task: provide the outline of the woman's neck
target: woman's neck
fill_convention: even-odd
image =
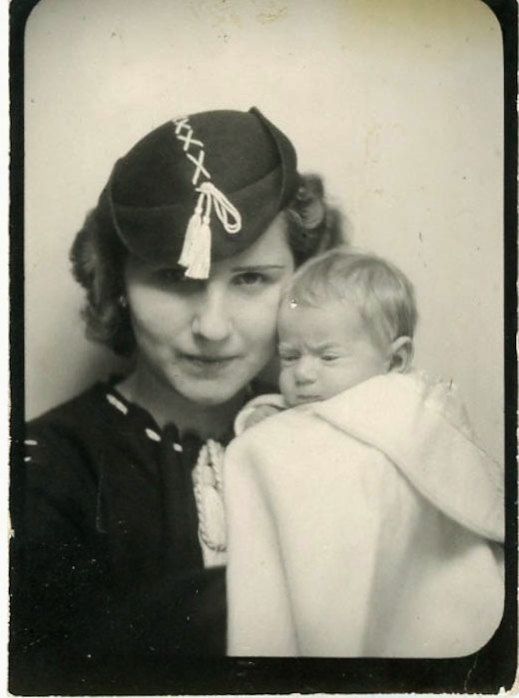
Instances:
[[[242,391],[225,403],[216,405],[202,405],[191,401],[157,378],[145,365],[138,363],[134,371],[116,387],[128,401],[140,406],[150,413],[158,425],[162,428],[169,423],[174,423],[181,434],[191,430],[203,439],[213,438],[219,439],[226,435],[232,426],[236,414],[245,401],[246,390]]]

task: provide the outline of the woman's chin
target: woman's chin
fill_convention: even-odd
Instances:
[[[224,382],[205,380],[201,381],[189,381],[178,383],[174,386],[177,392],[192,403],[205,407],[211,407],[220,405],[228,402],[244,389],[243,383],[234,380],[230,386],[228,381]]]

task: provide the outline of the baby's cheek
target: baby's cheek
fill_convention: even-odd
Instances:
[[[280,373],[279,380],[279,384],[280,390],[283,395],[286,399],[290,399],[290,395],[292,383],[290,369],[286,368],[282,368]]]

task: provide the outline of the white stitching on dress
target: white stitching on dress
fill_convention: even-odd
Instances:
[[[147,428],[146,427],[145,432],[149,439],[154,440],[152,441],[160,442],[161,440],[161,436],[157,433],[151,429]]]
[[[119,400],[113,395],[107,392],[106,397],[109,403],[125,415],[129,414],[128,413],[128,408]]]

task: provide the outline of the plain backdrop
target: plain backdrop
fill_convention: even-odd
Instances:
[[[458,382],[482,445],[499,461],[503,453],[503,110],[501,37],[498,22],[480,0],[149,0],[41,0],[30,16],[26,30],[25,121],[26,407],[30,419],[120,367],[110,353],[85,341],[79,314],[83,294],[69,274],[68,249],[88,210],[93,207],[115,160],[148,131],[176,115],[208,109],[258,107],[290,136],[297,148],[302,171],[317,171],[324,176],[332,200],[345,211],[353,244],[383,254],[401,266],[415,284],[420,313],[415,364]]]

